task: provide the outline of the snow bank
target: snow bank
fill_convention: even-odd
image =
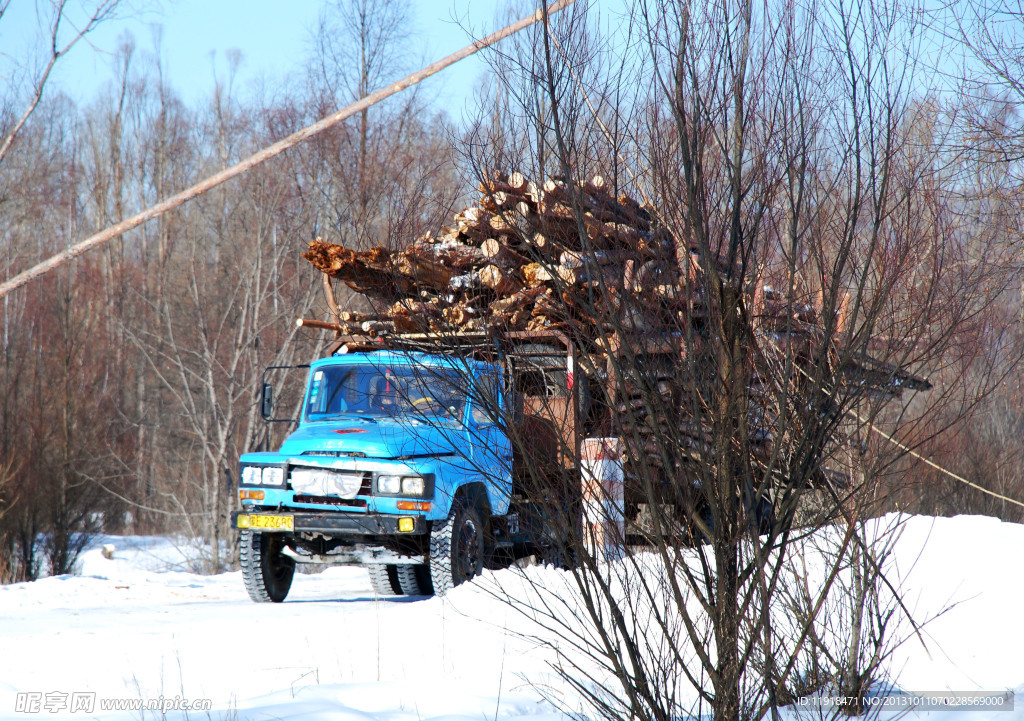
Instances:
[[[375,598],[364,570],[352,567],[330,568],[319,574],[299,574],[286,604],[256,605],[247,598],[238,572],[204,577],[187,571],[195,556],[163,538],[102,538],[81,557],[81,574],[0,587],[0,708],[0,719],[66,718],[139,719],[393,719],[397,721],[436,719],[556,718],[549,696],[573,709],[575,696],[548,666],[553,659],[542,632],[501,600],[499,590],[538,599],[513,571],[502,571],[456,589],[446,599]],[[1024,549],[1024,527],[979,517],[938,518],[907,518],[894,552],[894,568],[909,607],[918,618],[936,617],[923,630],[925,645],[912,636],[895,652],[892,677],[904,691],[993,691],[1014,688],[1024,700],[1024,581],[1019,560]],[[34,714],[17,712],[18,694],[94,694],[96,700],[209,699],[213,711],[100,711],[41,710]],[[1024,701],[1012,713],[934,712],[917,716],[933,721],[1024,720]],[[565,573],[534,567],[524,577],[529,582],[568,590]],[[112,558],[104,557],[103,545],[114,545]],[[790,708],[788,718],[808,717]]]

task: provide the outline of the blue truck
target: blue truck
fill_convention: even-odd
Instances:
[[[522,333],[502,337],[461,338],[442,352],[414,337],[379,339],[352,337],[336,342],[328,355],[310,364],[298,425],[277,450],[246,453],[239,458],[238,493],[241,510],[231,513],[232,525],[240,531],[240,561],[247,592],[256,602],[281,602],[288,595],[297,563],[352,563],[366,567],[377,594],[441,595],[482,572],[530,555],[564,564],[580,514],[577,462],[581,427],[581,383],[574,378],[576,358],[572,344],[560,333]],[[265,420],[272,420],[274,391],[270,384],[263,382],[261,411]]]

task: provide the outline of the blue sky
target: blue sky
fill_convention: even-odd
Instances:
[[[109,21],[90,36],[90,45],[80,44],[66,59],[53,79],[56,87],[85,103],[112,77],[112,55],[127,32],[134,36],[137,52],[154,54],[155,28],[162,30],[162,56],[172,84],[190,106],[207,97],[214,83],[214,73],[226,78],[228,64],[225,53],[232,48],[242,51],[243,59],[238,80],[243,87],[262,77],[272,83],[287,81],[290,74],[298,72],[308,54],[311,34],[324,0],[164,0],[157,9]],[[415,39],[413,54],[431,62],[471,42],[465,30],[451,18],[457,17],[479,34],[496,29],[512,3],[507,0],[413,0]],[[32,40],[38,45],[38,22],[35,0],[14,0],[0,24],[0,84],[29,59]],[[472,103],[472,91],[478,76],[485,71],[485,65],[477,56],[450,67],[423,88],[454,116],[458,118],[465,104]]]

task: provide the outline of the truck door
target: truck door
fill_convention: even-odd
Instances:
[[[504,429],[504,399],[499,375],[492,372],[483,372],[477,376],[471,400],[470,425],[469,431],[472,438],[473,465],[488,479],[488,492],[492,508],[497,513],[504,513],[511,493],[512,481],[512,449],[510,440]]]

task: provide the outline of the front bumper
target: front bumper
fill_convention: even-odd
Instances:
[[[423,515],[390,515],[371,513],[349,514],[335,513],[295,513],[258,509],[231,512],[231,524],[233,528],[239,529],[238,516],[268,515],[291,518],[293,527],[290,532],[285,529],[257,528],[261,532],[321,533],[326,535],[391,536],[402,537],[424,535],[428,532],[427,523]],[[399,518],[411,518],[414,526],[411,531],[399,531]]]

